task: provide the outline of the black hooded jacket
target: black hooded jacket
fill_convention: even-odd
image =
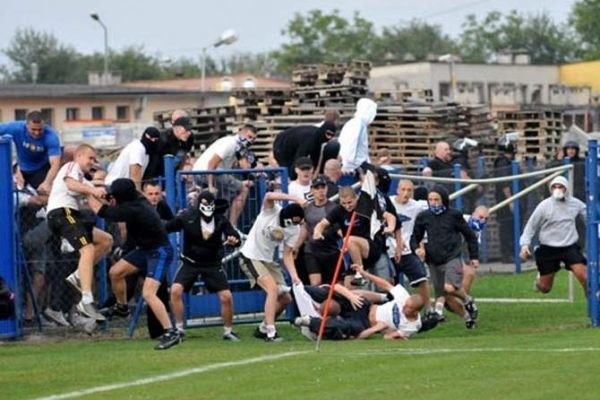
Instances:
[[[274,156],[280,166],[288,167],[293,166],[295,160],[300,157],[306,156],[310,157],[314,167],[316,168],[318,163],[321,152],[321,147],[328,139],[325,134],[327,130],[335,132],[335,125],[329,122],[325,122],[321,127],[311,126],[313,125],[292,127],[278,134],[273,144],[273,150]]]
[[[213,234],[207,239],[203,238],[201,226],[201,213],[197,208],[189,209],[178,215],[167,223],[165,227],[168,232],[183,231],[183,254],[200,265],[220,263],[223,247],[224,236],[233,236],[240,240],[240,236],[224,215],[216,213],[213,215],[215,225]]]
[[[443,264],[461,255],[462,235],[467,243],[470,259],[478,259],[478,245],[476,236],[466,223],[461,212],[455,209],[449,208],[449,198],[446,190],[442,187],[436,186],[432,191],[440,194],[443,202],[447,209],[439,215],[435,215],[429,210],[425,210],[418,215],[416,219],[412,236],[411,235],[410,245],[413,252],[419,247],[419,244],[423,239],[426,232],[429,239],[425,245],[426,253],[426,261],[435,265]]]

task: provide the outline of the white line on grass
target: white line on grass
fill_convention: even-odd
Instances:
[[[153,376],[132,381],[94,387],[87,389],[81,390],[38,398],[35,400],[56,400],[73,398],[92,394],[110,391],[160,382],[215,370],[225,368],[275,360],[302,354],[309,353],[309,351],[297,351],[295,352],[288,352],[280,354],[257,357],[242,360],[212,364],[167,374]]]
[[[352,354],[360,356],[383,355],[388,354],[399,355],[397,354],[416,355],[443,354],[452,353],[511,353],[562,353],[585,352],[600,352],[600,347],[586,347],[584,348],[569,348],[547,349],[515,348],[480,348],[450,349],[446,348],[432,349],[397,349],[375,350],[371,350],[368,352],[353,352]]]

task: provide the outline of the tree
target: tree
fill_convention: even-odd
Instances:
[[[54,35],[42,32],[37,32],[30,28],[17,30],[8,48],[3,51],[16,68],[10,74],[13,81],[19,83],[32,82],[32,66],[37,64],[38,72],[37,83],[68,83],[75,80],[73,66],[79,61],[79,54],[71,47],[65,46],[59,43]]]
[[[581,0],[574,4],[569,20],[580,37],[582,41],[582,54],[583,58],[588,60],[600,58],[600,30],[597,25],[600,18],[600,0]]]
[[[460,49],[464,60],[472,62],[483,62],[490,61],[496,53],[504,51],[525,50],[531,57],[532,64],[551,64],[563,62],[576,58],[580,48],[575,39],[574,32],[565,25],[556,25],[546,13],[525,16],[514,10],[505,16],[496,11],[488,13],[479,23],[475,15],[469,15],[463,25],[463,31],[460,37]]]
[[[450,37],[442,33],[440,25],[430,25],[425,22],[414,19],[406,26],[384,27],[381,37],[376,40],[372,54],[372,61],[376,64],[382,64],[388,60],[394,62],[414,60],[425,60],[429,54],[438,54],[454,53],[457,51],[456,46]]]
[[[335,10],[328,15],[319,10],[311,10],[305,15],[297,13],[281,33],[290,37],[290,43],[283,44],[281,50],[274,52],[273,57],[277,62],[279,70],[290,71],[295,65],[306,63],[337,62],[348,61],[352,59],[369,59],[373,44],[376,38],[372,23],[361,17],[357,11],[350,22],[340,16],[339,11]]]

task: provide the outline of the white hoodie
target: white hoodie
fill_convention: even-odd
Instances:
[[[340,144],[340,149],[339,154],[342,160],[342,170],[344,173],[351,172],[358,168],[364,162],[370,162],[368,151],[368,137],[367,126],[374,120],[377,110],[377,105],[373,100],[366,98],[360,98],[356,105],[356,111],[353,118],[348,121],[342,128],[338,141]]]

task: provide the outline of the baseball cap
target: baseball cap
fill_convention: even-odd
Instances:
[[[315,187],[325,185],[326,187],[327,183],[327,179],[323,175],[319,175],[313,181],[312,180],[311,187]]]
[[[180,117],[174,121],[172,125],[175,126],[180,126],[184,127],[187,131],[191,130],[191,126],[192,127],[190,119],[187,117]]]
[[[305,168],[312,168],[313,166],[313,164],[310,158],[308,157],[299,157],[295,162],[294,164],[296,168],[302,169]]]

